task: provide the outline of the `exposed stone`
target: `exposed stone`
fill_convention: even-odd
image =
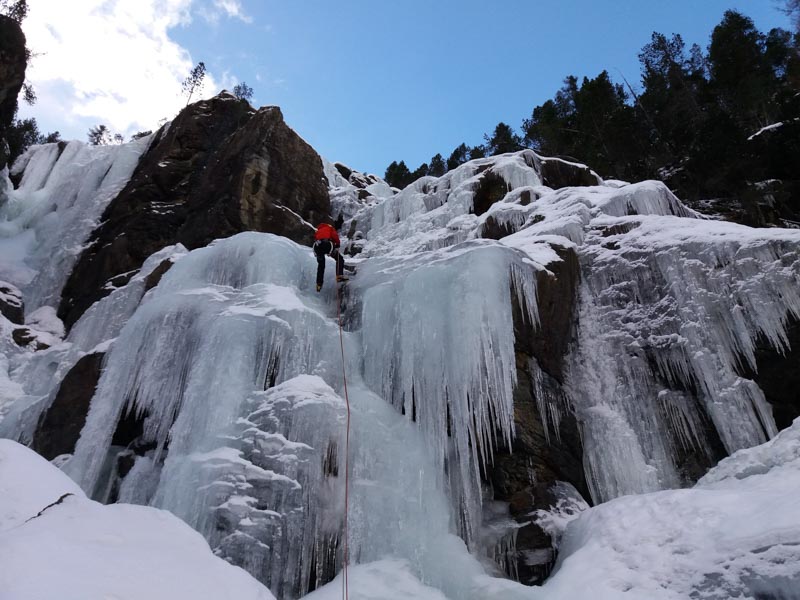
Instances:
[[[0,281],[0,313],[13,323],[22,325],[24,322],[24,304],[21,291],[15,286],[6,282]]]
[[[145,293],[151,289],[157,286],[162,278],[170,268],[174,265],[174,261],[170,259],[165,259],[145,278]]]
[[[555,379],[559,384],[563,382],[563,360],[571,340],[578,285],[580,281],[580,266],[576,251],[570,248],[554,247],[562,261],[547,264],[547,268],[552,274],[542,271],[537,273],[537,294],[540,325],[537,329],[517,330],[517,341],[523,351],[535,357],[543,371]]]
[[[493,239],[498,240],[514,233],[515,229],[511,223],[501,223],[492,216],[489,216],[484,223],[481,232],[481,237],[488,239]]]
[[[528,585],[541,583],[549,574],[556,556],[550,536],[531,520],[531,513],[538,509],[548,509],[555,502],[548,491],[558,480],[570,483],[588,500],[589,493],[583,468],[582,447],[578,421],[563,389],[564,360],[571,339],[580,270],[578,259],[574,249],[558,249],[562,261],[546,265],[551,274],[541,271],[537,277],[540,324],[536,327],[524,318],[522,308],[515,303],[514,311],[516,360],[518,384],[514,392],[515,437],[512,452],[501,450],[496,453],[494,463],[489,469],[488,477],[492,484],[495,500],[509,502],[511,516],[523,524],[517,535],[517,558],[515,568],[520,580]],[[539,405],[558,409],[560,417],[557,429],[553,426],[551,414],[542,415]]]
[[[353,171],[346,166],[341,163],[337,162],[333,164],[334,166],[343,178],[348,180]]]
[[[90,404],[100,377],[104,353],[93,353],[82,357],[70,370],[64,378],[53,402],[48,410],[41,417],[33,439],[32,448],[49,460],[61,455],[73,452],[88,413]]]
[[[136,271],[150,254],[168,245],[180,243],[190,249],[204,246],[213,240],[249,230],[275,233],[305,244],[312,242],[313,230],[307,223],[318,223],[328,218],[330,206],[321,160],[314,150],[286,125],[278,107],[265,107],[254,113],[248,103],[223,92],[217,97],[191,105],[179,114],[169,128],[159,131],[152,146],[142,158],[132,178],[104,212],[102,226],[93,233],[90,246],[83,252],[63,291],[59,314],[69,328],[91,304],[109,293],[105,283],[118,275]]]
[[[16,344],[20,346],[20,347],[32,349],[35,351],[45,350],[51,346],[47,343],[42,341],[34,330],[28,327],[20,327],[14,329],[12,332],[12,338]]]
[[[26,48],[26,39],[19,24],[7,16],[0,15],[0,170],[4,168],[8,160],[8,149],[5,139],[5,130],[12,123],[17,107],[17,99],[24,81],[27,63]]]
[[[483,172],[474,193],[473,204],[473,211],[475,215],[481,215],[488,211],[492,204],[501,200],[509,192],[509,186],[502,177],[490,170]]]
[[[586,186],[592,186],[601,185],[602,182],[598,176],[586,166],[555,158],[543,158],[541,164],[541,173],[544,185],[556,189],[565,187]]]
[[[800,321],[794,319],[787,328],[787,336],[790,348],[784,353],[775,350],[766,339],[761,338],[757,341],[756,350],[757,373],[748,372],[744,375],[753,379],[763,391],[766,399],[772,407],[774,418],[778,429],[784,429],[792,424],[793,420],[800,416]]]

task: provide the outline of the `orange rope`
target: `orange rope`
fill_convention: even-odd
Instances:
[[[341,297],[339,287],[339,282],[336,282],[337,296],[337,318],[339,329],[340,345],[342,360],[342,369],[347,413],[346,422],[345,468],[345,502],[344,525],[343,569],[343,599],[349,600],[348,563],[348,517],[349,495],[349,450],[350,428],[350,407],[347,384],[345,365],[345,357],[343,343],[343,334],[341,316]]]

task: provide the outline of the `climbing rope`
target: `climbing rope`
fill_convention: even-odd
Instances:
[[[340,346],[342,362],[342,369],[346,406],[346,427],[345,460],[345,499],[344,522],[343,570],[343,579],[342,592],[344,600],[349,600],[348,563],[348,518],[349,496],[349,450],[350,428],[350,407],[347,384],[345,364],[345,357],[343,343],[343,332],[341,316],[341,299],[340,284],[336,281],[337,297],[337,319],[339,328]]]

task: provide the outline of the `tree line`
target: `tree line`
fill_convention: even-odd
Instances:
[[[686,199],[731,196],[750,183],[772,179],[800,179],[800,33],[777,28],[765,33],[758,30],[751,19],[737,11],[728,10],[713,31],[706,50],[695,44],[688,49],[680,34],[667,35],[655,32],[639,54],[641,77],[638,92],[627,80],[617,84],[606,70],[593,78],[568,76],[553,98],[534,108],[518,132],[503,122],[478,146],[459,145],[445,162],[440,153],[410,173],[403,161],[390,164],[384,177],[391,186],[403,187],[421,175],[437,175],[470,159],[530,148],[544,155],[567,157],[589,165],[602,176],[633,181],[652,178],[664,179]],[[800,0],[788,0],[785,11],[796,19],[800,16]]]

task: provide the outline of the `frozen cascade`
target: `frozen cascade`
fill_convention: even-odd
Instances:
[[[376,258],[366,263],[353,286],[363,296],[362,329],[364,352],[364,380],[375,392],[419,423],[431,446],[434,461],[449,475],[451,496],[460,519],[459,529],[472,548],[480,519],[480,467],[491,460],[492,447],[510,445],[513,434],[513,390],[516,380],[511,293],[517,294],[530,312],[528,319],[537,322],[533,269],[523,262],[523,255],[501,244],[485,241],[468,243],[405,260]]]
[[[63,378],[82,356],[95,351],[101,351],[116,338],[123,326],[133,314],[144,296],[147,278],[164,261],[173,262],[188,252],[182,245],[165,247],[147,259],[137,274],[124,286],[116,289],[90,307],[74,325],[64,342],[30,357],[18,357],[12,362],[15,369],[15,379],[22,382],[23,397],[6,411],[0,409],[0,437],[10,437],[27,443],[31,441],[39,417],[51,404]]]
[[[595,219],[582,250],[583,282],[580,293],[579,335],[571,359],[570,388],[578,409],[583,411],[585,464],[596,503],[622,495],[681,486],[682,480],[675,459],[682,446],[709,454],[708,441],[698,433],[710,419],[728,453],[762,443],[777,433],[770,408],[757,384],[740,376],[743,367],[755,368],[754,342],[761,334],[776,348],[786,348],[785,326],[790,318],[800,318],[800,253],[796,234],[779,230],[755,230],[727,223],[649,216],[631,217]]]
[[[760,335],[779,348],[786,345],[785,324],[800,315],[798,234],[781,230],[758,230],[698,219],[659,183],[552,189],[543,186],[537,155],[529,151],[470,162],[438,179],[424,178],[403,191],[366,204],[354,203],[355,187],[324,165],[345,214],[367,232],[361,268],[347,290],[345,346],[352,412],[350,554],[355,574],[392,556],[411,576],[453,598],[537,598],[567,586],[562,576],[542,591],[489,577],[475,555],[481,552],[481,468],[513,435],[512,392],[516,383],[512,298],[537,322],[536,273],[558,258],[553,246],[577,252],[582,265],[577,333],[564,389],[580,418],[587,475],[595,501],[684,484],[675,456],[679,448],[709,453],[704,431],[709,420],[729,451],[761,442],[775,433],[768,407],[756,385],[740,376],[741,366],[754,366],[753,341]],[[269,234],[237,235],[187,254],[182,248],[168,248],[153,256],[130,282],[90,308],[64,344],[19,363],[13,377],[47,370],[62,374],[80,354],[99,348],[106,352],[105,367],[78,445],[65,470],[96,498],[155,504],[177,513],[208,538],[218,554],[247,568],[283,597],[296,597],[324,582],[340,568],[343,406],[335,289],[313,292],[315,261],[309,249]],[[558,440],[561,397],[546,397],[537,364],[529,368],[548,437]],[[142,425],[135,449],[116,446],[113,439],[121,418]],[[475,197],[488,174],[503,196],[477,216]],[[175,262],[156,288],[144,295],[145,275],[168,258]],[[491,220],[513,233],[498,241],[480,239]],[[35,404],[52,391],[44,387],[28,394]],[[573,535],[563,556],[578,548]],[[118,456],[134,461],[122,471]],[[16,436],[20,424],[5,420]]]
[[[302,593],[338,565],[334,544],[341,528],[341,400],[327,384],[341,388],[337,328],[326,313],[333,303],[332,290],[321,301],[312,290],[315,262],[308,249],[269,234],[241,234],[183,256],[145,299],[114,342],[73,458],[64,469],[99,499],[109,494],[114,458],[122,449],[110,446],[116,424],[126,411],[134,411],[143,421],[142,443],[153,445],[121,484],[120,495],[172,510],[206,535],[222,556],[234,557],[287,598]],[[389,555],[406,558],[424,581],[461,590],[452,597],[470,597],[477,564],[458,537],[445,494],[444,465],[457,496],[470,501],[478,482],[477,463],[487,459],[496,434],[508,440],[512,432],[511,399],[514,377],[509,293],[535,294],[518,252],[491,241],[443,251],[433,260],[369,266],[358,280],[379,294],[362,302],[363,352],[354,333],[347,333],[348,371],[353,378],[352,519],[350,550],[355,561],[368,562]],[[382,355],[393,347],[376,345],[382,336],[372,325],[392,316],[404,322],[416,316],[428,329],[415,339],[396,340],[410,357],[426,351],[413,345],[461,341],[462,355],[452,357],[445,372],[412,361],[395,365]],[[367,374],[376,385],[385,385],[374,369],[382,366],[409,374],[414,367],[420,429],[359,382],[362,356],[373,354]],[[399,301],[378,301],[394,279],[386,276],[394,269],[408,269]],[[479,497],[473,507],[462,504],[459,519],[473,532],[480,520]],[[447,569],[430,569],[433,560],[454,562],[461,555],[461,577],[447,575]],[[440,318],[456,297],[465,308],[448,319]],[[485,326],[467,327],[469,306]],[[496,299],[479,293],[489,280],[498,291]],[[454,443],[448,443],[446,412],[449,402]],[[151,499],[135,493],[158,480]],[[434,302],[431,285],[439,278],[440,299]],[[465,263],[476,276],[463,277]],[[452,286],[441,286],[441,277],[452,279]]]
[[[152,135],[127,144],[106,146],[90,146],[79,142],[57,143],[31,147],[13,166],[12,173],[25,172],[17,190],[10,190],[7,202],[0,207],[0,248],[17,240],[33,250],[26,262],[27,269],[23,270],[0,259],[0,277],[18,285],[25,293],[26,310],[31,311],[44,305],[58,306],[62,289],[70,272],[107,205],[124,187],[150,143]]]
[[[104,458],[95,448],[108,447],[117,422],[125,410],[133,410],[144,422],[144,439],[155,444],[157,458],[169,444],[170,453],[183,454],[209,450],[222,424],[238,419],[242,402],[253,390],[262,390],[269,375],[280,381],[299,373],[324,374],[328,381],[338,382],[341,374],[331,366],[335,345],[320,332],[333,326],[316,306],[306,307],[291,284],[297,280],[307,291],[313,282],[315,264],[309,252],[282,238],[245,234],[193,252],[178,261],[124,327],[112,348],[73,459],[66,468],[86,490],[95,490]],[[275,375],[266,372],[271,363],[277,363]]]

